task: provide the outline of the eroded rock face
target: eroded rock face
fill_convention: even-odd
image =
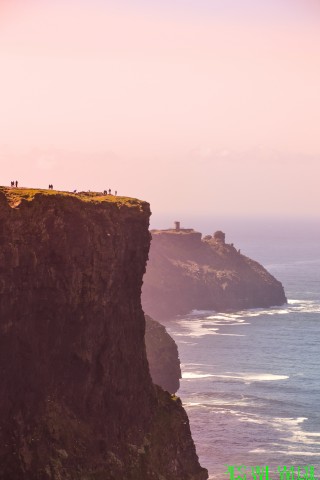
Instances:
[[[145,338],[147,357],[151,376],[154,384],[162,386],[161,387],[165,390],[171,393],[176,393],[180,386],[181,371],[180,367],[180,363],[177,345],[171,336],[167,332],[165,327],[145,314],[146,324]]]
[[[148,228],[149,204],[131,199],[106,200],[106,198],[51,194],[30,194],[16,189],[13,197],[5,188],[0,190],[0,480],[142,480],[147,479],[186,480],[207,479],[207,472],[199,466],[186,415],[179,402],[152,384],[148,368],[144,344],[145,322],[140,299],[141,286],[150,242]]]
[[[231,245],[225,243],[225,237],[223,232],[217,232],[213,236],[207,236],[202,241],[200,232],[167,230],[168,231],[152,231],[152,239],[147,270],[144,279],[142,295],[143,309],[156,319],[167,319],[178,314],[185,314],[195,309],[220,311],[264,307],[285,304],[286,300],[282,284],[278,281],[260,264],[243,255]]]

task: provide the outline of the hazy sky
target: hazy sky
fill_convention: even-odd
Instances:
[[[33,0],[0,0],[0,185],[17,178],[21,185],[45,187],[50,183],[61,189],[117,189],[120,194],[135,196],[150,201],[155,216],[171,211],[173,217],[193,215],[304,215],[319,216],[320,192],[319,184],[320,162],[320,10],[318,1],[308,0],[99,0]]]

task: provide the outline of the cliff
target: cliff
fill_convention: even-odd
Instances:
[[[142,281],[151,238],[148,231],[149,204],[133,199],[87,194],[76,195],[45,191],[0,188],[0,453],[0,480],[201,480],[207,478],[207,472],[199,466],[186,415],[178,399],[154,386],[150,377],[144,344],[145,322],[140,299]]]
[[[183,229],[178,231],[174,230],[152,231],[152,239],[147,269],[144,279],[142,294],[142,302],[144,310],[153,317],[158,319],[171,317],[178,314],[185,314],[195,309],[220,311],[264,307],[284,304],[286,300],[283,287],[263,266],[240,253],[233,245],[225,243],[225,236],[223,232],[216,232],[214,236],[208,236],[203,239],[201,233]]]
[[[175,393],[179,389],[181,374],[180,363],[177,345],[170,335],[166,331],[165,327],[147,315],[145,315],[146,325],[145,340],[147,357],[151,376],[153,383],[159,385],[165,390],[171,393]]]

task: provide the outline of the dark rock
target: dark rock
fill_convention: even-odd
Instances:
[[[200,467],[191,436],[188,420],[179,400],[153,385],[149,372],[144,344],[145,322],[140,299],[141,287],[150,241],[148,229],[149,205],[134,199],[49,193],[15,189],[13,194],[3,187],[0,191],[0,410],[0,480],[142,480],[157,479],[176,480],[204,480],[208,472]]]
[[[154,383],[161,386],[165,390],[171,393],[175,393],[179,389],[180,385],[181,371],[177,345],[170,335],[167,332],[164,326],[157,322],[147,315],[145,315],[146,325],[145,339],[147,356],[151,376]]]

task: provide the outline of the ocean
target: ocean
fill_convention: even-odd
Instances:
[[[294,467],[295,474],[289,480],[298,480],[298,467],[314,466],[315,477],[320,478],[320,263],[320,237],[304,230],[303,235],[267,235],[263,238],[246,238],[240,235],[235,247],[241,246],[242,253],[260,262],[279,280],[283,283],[288,301],[285,306],[224,313],[209,311],[194,311],[166,323],[167,329],[178,345],[183,375],[178,393],[189,416],[191,428],[201,465],[208,469],[210,479],[218,480],[232,478],[232,466],[244,465],[242,472],[247,473],[247,479],[254,478],[250,467],[269,466],[269,480],[280,479],[278,467]],[[234,469],[234,478],[243,476]],[[258,480],[262,480],[267,476],[257,476]]]

